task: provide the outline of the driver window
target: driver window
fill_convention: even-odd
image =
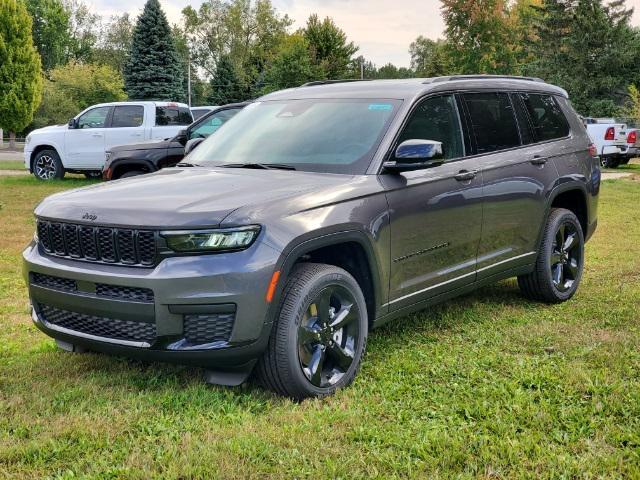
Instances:
[[[421,103],[411,115],[400,137],[398,144],[411,139],[431,140],[442,142],[443,152],[445,160],[455,159],[463,156],[463,145],[461,128],[454,97],[450,95],[427,98]]]
[[[104,128],[106,124],[106,120],[111,107],[98,107],[88,111],[81,115],[78,119],[78,128],[82,129],[97,128]]]
[[[189,135],[189,140],[197,138],[206,138],[219,129],[224,123],[235,115],[240,110],[234,109],[230,109],[219,112],[209,117],[202,123],[192,130]]]

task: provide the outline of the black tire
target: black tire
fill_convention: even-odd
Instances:
[[[263,385],[281,395],[300,400],[310,397],[324,397],[350,384],[358,372],[366,346],[368,327],[366,303],[360,287],[355,279],[346,271],[337,267],[321,264],[304,263],[295,267],[285,286],[277,315],[272,330],[267,349],[256,366],[256,376]]]
[[[103,178],[102,177],[102,172],[96,171],[87,171],[89,172],[84,172],[84,176],[88,179],[94,180]]]
[[[148,172],[145,172],[137,170],[134,170],[126,172],[118,178],[120,178],[120,179],[133,177],[146,174]]]
[[[61,179],[65,176],[65,171],[59,156],[55,150],[47,149],[46,150],[42,150],[34,156],[32,168],[33,174],[37,179],[45,181],[56,179]]]
[[[529,274],[518,277],[518,284],[524,296],[530,299],[550,303],[559,303],[569,300],[575,293],[582,277],[584,262],[584,238],[582,228],[575,214],[567,209],[552,209],[548,218],[538,253],[534,271]]]

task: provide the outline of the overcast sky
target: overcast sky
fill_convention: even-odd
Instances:
[[[435,39],[441,36],[444,27],[440,12],[440,0],[271,0],[279,12],[288,14],[294,21],[294,28],[303,26],[310,13],[318,13],[321,17],[330,16],[347,34],[350,39],[360,47],[360,53],[379,66],[391,62],[398,66],[408,66],[410,61],[408,50],[410,44],[419,34]],[[106,16],[128,12],[136,17],[141,11],[146,0],[86,0],[99,13]],[[181,9],[188,5],[197,8],[203,0],[159,0],[172,23],[179,23]],[[635,9],[633,21],[634,25],[640,25],[640,0],[627,0],[627,5]]]

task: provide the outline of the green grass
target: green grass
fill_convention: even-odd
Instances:
[[[523,300],[513,279],[398,321],[372,333],[363,368],[353,386],[328,399],[296,403],[275,396],[251,384],[236,389],[206,386],[198,369],[133,361],[94,354],[64,354],[30,323],[26,290],[21,277],[20,251],[33,234],[32,208],[47,194],[88,183],[76,180],[43,184],[29,178],[0,178],[0,455],[0,478],[310,478],[640,478],[640,182],[631,179],[603,182],[598,231],[586,249],[587,264],[582,285],[573,301],[552,307]]]
[[[17,160],[3,160],[1,161],[0,162],[0,170],[25,170],[24,163],[24,162]]]

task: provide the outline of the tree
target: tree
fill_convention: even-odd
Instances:
[[[41,61],[32,39],[32,21],[22,1],[14,0],[1,0],[0,5],[0,128],[10,132],[10,147],[15,149],[15,133],[23,130],[31,121],[35,110],[40,102],[42,91],[42,80]]]
[[[535,60],[531,67],[532,73],[565,88],[568,92],[577,111],[586,116],[616,116],[627,99],[628,85],[639,81],[637,65],[640,60],[640,37],[637,31],[631,28],[629,22],[632,11],[625,8],[622,0],[605,4],[600,0],[545,0],[542,4],[537,25],[538,38],[534,46]]]
[[[249,97],[244,93],[232,62],[228,56],[224,55],[219,60],[215,73],[211,79],[210,84],[210,91],[208,99],[209,103],[213,105],[223,105],[229,103],[234,103],[244,101]]]
[[[38,128],[49,125],[65,123],[80,111],[94,104],[115,101],[121,101],[126,99],[122,76],[114,69],[107,65],[83,64],[72,62],[66,65],[58,67],[50,71],[50,78],[45,82],[42,102],[36,113],[33,123],[34,128]]]
[[[193,39],[191,46],[191,58],[194,65],[211,76],[215,74],[219,60],[225,56],[234,64],[234,72],[242,90],[247,91],[250,96],[256,92],[263,80],[264,71],[270,60],[275,56],[292,21],[286,16],[280,16],[274,8],[269,0],[205,0],[197,11],[191,7],[186,7],[183,12],[186,33]]]
[[[316,14],[312,14],[309,18],[305,27],[301,32],[308,43],[312,62],[318,73],[325,79],[338,79],[345,78],[347,75],[354,56],[358,49],[352,42],[348,42],[346,34],[338,27],[337,27],[332,19],[327,17],[321,22]]]
[[[66,61],[74,60],[84,62],[91,62],[94,49],[98,41],[100,34],[100,29],[101,19],[99,15],[92,13],[88,6],[81,0],[63,0],[65,3],[65,7],[70,16],[70,42],[66,57]]]
[[[512,31],[507,21],[508,11],[506,0],[442,0],[442,14],[446,25],[445,29],[449,53],[455,71],[465,74],[491,73],[498,74],[507,74],[513,72],[514,60]]]
[[[27,0],[26,5],[33,22],[32,30],[33,42],[41,57],[43,70],[47,71],[58,65],[65,63],[69,46],[71,42],[70,21],[70,13],[60,0]]]
[[[317,66],[315,69],[309,54],[309,43],[303,35],[298,34],[294,34],[287,37],[280,48],[279,52],[273,60],[265,76],[266,85],[264,89],[264,93],[281,89],[295,87],[317,78]]]
[[[134,99],[155,99],[184,100],[183,72],[177,54],[171,30],[158,0],[148,0],[141,15],[138,19],[133,34],[131,50],[125,70],[125,84],[128,95]]]
[[[624,117],[629,119],[633,121],[637,126],[640,122],[640,92],[637,87],[632,83],[628,88],[628,99],[626,103],[624,111],[622,113]]]
[[[440,39],[435,41],[427,38],[423,36],[419,36],[415,41],[411,43],[409,51],[411,58],[411,67],[419,77],[433,77],[449,75],[455,73],[452,64],[450,56],[448,54],[448,48],[446,42]]]
[[[93,49],[91,58],[94,63],[109,65],[121,74],[124,74],[124,71],[131,46],[134,26],[128,13],[120,15],[112,16],[107,24],[102,27],[99,43]]]

